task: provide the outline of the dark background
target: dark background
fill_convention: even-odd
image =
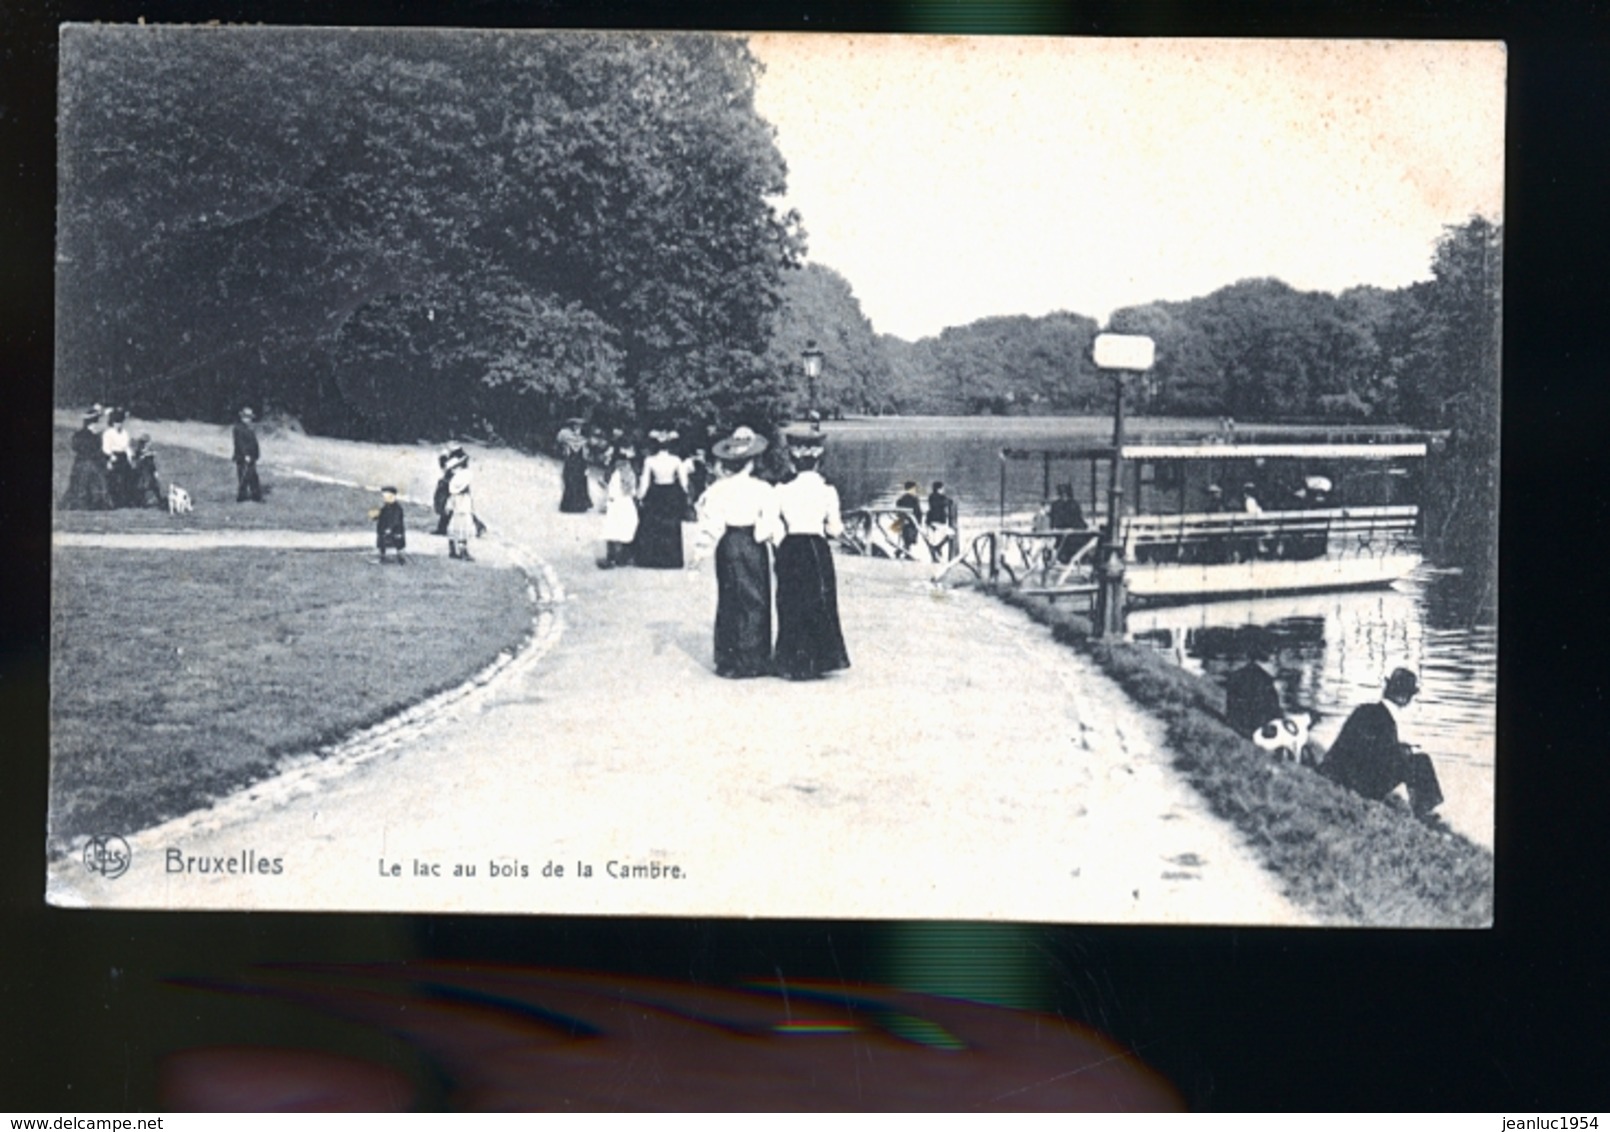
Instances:
[[[410,1064],[410,1054],[388,1039],[319,1022],[297,1011],[178,989],[162,980],[270,961],[457,956],[717,980],[759,974],[890,977],[917,957],[974,986],[1027,984],[1046,1002],[1106,1029],[1172,1078],[1192,1105],[1204,1109],[1462,1109],[1567,1113],[1605,1104],[1608,1056],[1605,827],[1610,824],[1604,599],[1610,368],[1604,359],[1610,148],[1610,6],[1603,3],[1117,3],[653,3],[150,3],[0,1],[0,530],[4,530],[5,587],[0,605],[0,733],[4,910],[0,922],[0,1108],[56,1113],[150,1107],[150,1067],[163,1051],[211,1041],[300,1042]],[[1510,48],[1505,320],[1497,926],[1485,933],[995,926],[920,929],[863,923],[257,914],[199,915],[73,912],[42,905],[46,770],[55,28],[60,20],[133,20],[639,27],[994,33],[1505,38]]]

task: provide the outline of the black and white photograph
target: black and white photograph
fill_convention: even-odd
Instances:
[[[47,900],[56,907],[1480,929],[1494,924],[1498,674],[1499,428],[1507,51],[1489,40],[1166,39],[66,24],[59,47]]]

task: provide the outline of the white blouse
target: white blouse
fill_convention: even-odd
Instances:
[[[131,450],[131,436],[121,424],[114,424],[107,427],[101,435],[101,444],[104,456],[111,457],[117,455],[128,455]]]
[[[705,491],[700,508],[700,540],[718,541],[728,528],[754,526],[756,541],[772,541],[781,535],[777,507],[777,489],[745,470],[718,480]]]
[[[811,535],[834,537],[842,535],[844,530],[837,491],[815,470],[799,472],[793,480],[775,488],[777,505],[783,528],[782,534]]]

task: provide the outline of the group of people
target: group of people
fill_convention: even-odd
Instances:
[[[956,529],[957,511],[955,502],[944,490],[942,481],[933,481],[925,506],[918,494],[919,486],[916,481],[906,481],[894,505],[895,509],[903,513],[897,527],[901,551],[905,557],[915,558],[920,543],[926,544],[930,556],[937,562],[955,557],[958,543]]]
[[[70,444],[73,456],[68,485],[58,505],[64,510],[103,510],[125,508],[164,508],[165,498],[156,469],[156,455],[148,434],[131,435],[127,428],[128,414],[125,409],[95,405],[83,413],[81,426],[73,433]]]
[[[613,445],[606,480],[604,509],[605,567],[632,565],[654,569],[680,569],[684,564],[682,523],[688,516],[692,499],[696,499],[693,460],[680,458],[672,448],[681,437],[674,429],[656,429],[649,431],[641,460],[635,443],[623,438]],[[567,476],[566,495],[573,489]]]
[[[776,675],[795,680],[814,679],[849,666],[838,610],[836,574],[830,542],[844,533],[837,491],[819,474],[825,439],[815,430],[785,436],[786,462],[765,437],[746,427],[684,458],[676,452],[681,435],[670,427],[649,430],[641,446],[625,434],[588,436],[575,418],[556,437],[563,462],[561,512],[581,513],[592,509],[591,469],[601,448],[606,452],[603,503],[604,568],[689,569],[714,556],[718,594],[714,634],[714,668],[721,677],[739,679]],[[697,523],[692,553],[684,553],[683,523]],[[772,458],[765,475],[759,474],[758,462]]]
[[[455,445],[438,453],[439,476],[433,494],[433,509],[438,518],[435,534],[448,540],[449,558],[473,562],[469,549],[470,540],[482,534],[486,528],[475,512],[469,456],[463,447]],[[384,533],[377,529],[377,540],[381,542],[382,559],[385,551]]]
[[[1440,821],[1433,812],[1445,800],[1430,756],[1401,740],[1400,729],[1401,715],[1419,691],[1418,677],[1408,669],[1398,667],[1387,678],[1380,701],[1355,707],[1323,758],[1317,758],[1305,747],[1299,760],[1334,782],[1366,798],[1382,802],[1400,788],[1404,788],[1413,816],[1434,825]],[[1244,635],[1247,663],[1228,677],[1225,687],[1226,701],[1225,720],[1232,729],[1255,742],[1260,733],[1278,729],[1287,719],[1270,664],[1272,652],[1263,630],[1249,629]]]

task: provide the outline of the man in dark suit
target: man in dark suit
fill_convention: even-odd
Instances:
[[[257,437],[252,427],[253,411],[248,407],[241,410],[233,431],[233,460],[237,469],[237,502],[249,500],[261,503],[263,498],[257,467],[260,454]]]
[[[1272,674],[1266,666],[1272,654],[1267,633],[1260,628],[1250,627],[1243,635],[1243,649],[1248,659],[1245,665],[1230,674],[1225,683],[1226,703],[1225,718],[1230,727],[1238,733],[1249,738],[1266,723],[1281,718],[1283,709],[1279,693]]]
[[[1080,505],[1073,495],[1071,483],[1058,484],[1056,498],[1050,503],[1048,519],[1051,529],[1057,531],[1086,531],[1088,527]],[[1092,539],[1093,535],[1066,535],[1058,541],[1056,553],[1057,561],[1065,565]]]
[[[1359,706],[1350,715],[1319,769],[1335,782],[1373,800],[1383,800],[1401,784],[1407,787],[1411,811],[1424,820],[1444,800],[1435,770],[1428,756],[1405,746],[1399,739],[1398,715],[1418,691],[1418,681],[1413,673],[1400,667],[1388,677],[1381,702]]]

